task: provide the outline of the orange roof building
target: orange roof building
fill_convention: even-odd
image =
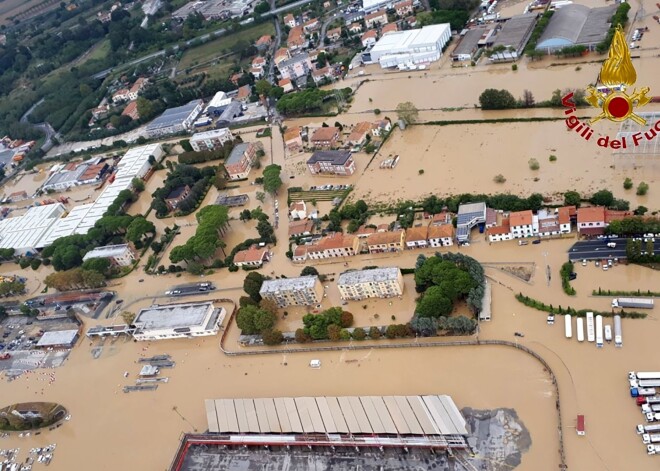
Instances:
[[[404,250],[405,244],[405,231],[400,230],[398,231],[392,231],[378,232],[369,236],[367,239],[367,246],[370,253],[395,252]]]
[[[449,246],[453,245],[454,231],[453,225],[449,224],[443,224],[441,225],[432,225],[428,227],[428,233],[427,237],[429,247],[434,247]]]
[[[405,238],[406,248],[411,249],[416,248],[427,247],[428,226],[422,226],[420,227],[414,227],[406,229]]]
[[[357,237],[350,234],[336,233],[322,238],[315,244],[307,247],[307,256],[311,259],[325,259],[330,258],[352,256],[358,253],[359,242]]]
[[[256,267],[262,266],[264,262],[266,262],[270,260],[269,250],[264,247],[258,247],[254,245],[249,248],[250,249],[240,251],[235,254],[233,261],[234,265],[241,267],[243,266]]]

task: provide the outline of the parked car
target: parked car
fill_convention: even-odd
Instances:
[[[541,239],[536,239],[532,241],[532,244],[539,244],[541,243]]]
[[[575,280],[577,277],[577,273],[574,272],[569,274],[569,280]]]

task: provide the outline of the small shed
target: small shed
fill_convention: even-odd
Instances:
[[[585,420],[584,415],[578,415],[577,418],[577,425],[576,429],[577,433],[579,436],[583,436],[586,434],[585,429]]]

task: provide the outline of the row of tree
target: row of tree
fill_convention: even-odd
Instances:
[[[228,141],[219,148],[211,150],[197,151],[189,150],[178,155],[178,162],[181,164],[193,164],[228,158],[236,143],[241,141],[239,137],[236,141]]]
[[[201,260],[208,260],[214,256],[218,248],[225,248],[225,243],[221,238],[228,223],[228,207],[219,205],[212,205],[203,207],[196,215],[198,225],[194,236],[190,237],[185,244],[173,247],[169,257],[171,262],[175,264],[185,260],[189,264],[194,262],[197,263]]]
[[[651,233],[656,234],[660,234],[660,219],[656,218],[629,217],[622,220],[615,220],[611,221],[606,229],[606,233],[626,236],[627,235],[641,235]]]
[[[105,285],[105,276],[94,270],[86,270],[81,267],[50,274],[45,278],[44,282],[47,287],[62,291],[84,289],[99,288]]]
[[[343,328],[351,327],[353,323],[353,316],[350,312],[344,311],[339,307],[332,307],[318,314],[308,314],[303,317],[304,331],[311,339],[316,340],[328,339],[333,340],[339,340],[342,327]]]

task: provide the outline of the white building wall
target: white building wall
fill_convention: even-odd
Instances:
[[[563,233],[570,233],[571,231],[571,226],[570,221],[569,223],[561,224],[560,225],[560,232]]]
[[[489,237],[489,242],[495,242],[512,240],[514,238],[512,233],[510,231],[509,233],[503,234],[489,234],[488,239]]]
[[[450,237],[446,237],[442,238],[431,238],[428,240],[430,248],[431,247],[438,247],[449,246],[453,245],[453,239]]]

